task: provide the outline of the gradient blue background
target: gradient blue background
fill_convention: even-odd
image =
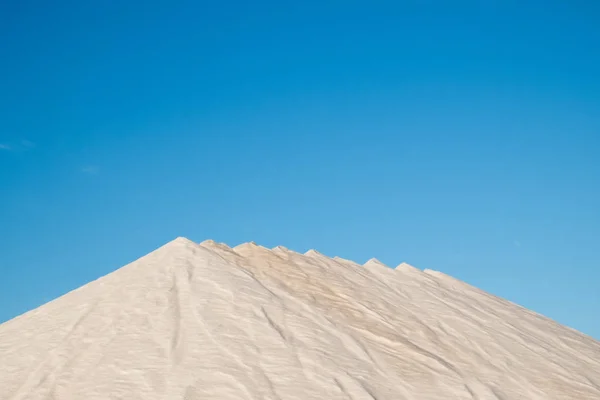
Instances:
[[[252,240],[266,246],[284,245],[300,252],[310,248],[362,262],[374,256],[391,266],[406,261],[418,267],[440,270],[600,338],[600,3],[593,1],[443,1],[375,2],[368,1],[248,2],[153,1],[3,1],[0,10],[0,319],[7,320],[136,259],[179,235],[198,241],[210,238],[233,245]]]

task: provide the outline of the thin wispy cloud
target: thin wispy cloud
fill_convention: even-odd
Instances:
[[[100,168],[98,166],[92,165],[89,165],[82,167],[80,171],[85,174],[92,175],[96,175],[100,172]]]
[[[24,139],[24,140],[21,141],[21,145],[26,148],[31,148],[35,147],[35,143],[29,140]]]
[[[35,143],[29,140],[24,139],[15,144],[13,143],[9,144],[5,142],[6,143],[0,143],[0,150],[6,151],[17,152],[21,152],[30,150],[34,148],[35,147]]]

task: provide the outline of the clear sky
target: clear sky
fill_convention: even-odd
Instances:
[[[374,256],[392,267],[404,260],[418,267],[440,270],[600,339],[600,3],[595,1],[306,1],[302,2],[98,1],[21,1],[0,2],[0,321],[7,320],[136,259],[179,235],[198,241],[210,238],[233,245],[252,240],[265,246],[283,245],[301,252],[310,248],[362,262]]]

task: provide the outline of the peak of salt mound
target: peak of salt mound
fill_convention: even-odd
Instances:
[[[194,242],[184,237],[178,237],[161,246],[143,257],[148,257],[160,253],[170,253],[179,251],[183,249],[190,249],[199,246]]]
[[[319,252],[313,249],[310,249],[304,253],[305,256],[312,257],[327,257],[325,256]]]
[[[380,261],[376,258],[372,258],[363,264],[365,267],[374,266],[389,268],[389,267]]]
[[[414,273],[418,273],[420,274],[424,272],[421,270],[405,262],[403,262],[394,268],[397,270]]]
[[[254,241],[249,241],[251,242],[245,242],[233,247],[233,250],[250,249],[256,249],[260,247]]]
[[[215,251],[221,254],[224,252],[229,253],[234,252],[234,250],[224,243],[217,242],[213,240],[205,240],[198,245],[202,247],[210,250]]]
[[[287,260],[287,262],[291,262],[290,260],[294,258],[300,254],[286,247],[282,246],[275,246],[271,251],[271,252],[279,257]]]
[[[252,256],[253,257],[265,257],[270,258],[275,256],[279,258],[275,252],[268,248],[258,245],[254,242],[248,242],[239,245],[233,248],[234,252],[242,256],[248,257]]]
[[[271,251],[275,253],[281,254],[285,254],[289,256],[293,256],[302,255],[302,254],[283,246],[275,246]]]
[[[181,237],[177,237],[171,241],[164,245],[167,246],[171,244],[180,244],[191,245],[195,245],[195,243],[189,239],[185,237],[179,236]]]
[[[229,248],[229,247],[226,243],[220,242],[210,239],[204,241],[199,243],[199,245],[203,246],[212,247]]]

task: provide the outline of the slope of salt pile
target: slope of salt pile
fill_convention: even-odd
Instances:
[[[301,254],[280,246],[270,250],[251,242],[233,248],[210,240],[197,244],[180,237],[133,263],[0,326],[0,400],[51,399],[330,399],[600,399],[600,342],[537,314],[436,271],[422,271],[404,263],[393,269],[373,259],[362,265],[337,257],[332,259],[314,250]]]

